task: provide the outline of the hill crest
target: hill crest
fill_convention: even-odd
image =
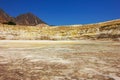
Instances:
[[[35,26],[41,24],[48,25],[46,23],[33,14],[31,13],[20,14],[19,16],[15,17],[15,18],[8,15],[4,10],[0,9],[0,23],[14,22],[15,23],[18,25],[22,25],[31,26]]]

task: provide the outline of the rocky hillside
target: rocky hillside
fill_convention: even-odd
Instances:
[[[102,40],[114,40],[119,41],[120,39],[120,20],[118,19],[119,20],[114,20],[100,23],[92,24],[83,25],[77,26],[79,25],[75,26],[57,26],[59,27],[53,26],[49,26],[49,27],[44,25],[44,27],[40,27],[38,24],[37,27],[33,26],[28,26],[12,25],[6,25],[0,24],[0,39],[7,40],[36,40],[75,40],[86,39],[99,40],[97,39]]]
[[[4,23],[12,20],[14,18],[11,17],[1,9],[0,10],[0,23]]]
[[[14,18],[15,17],[11,17],[1,9],[0,10],[0,23],[7,23],[11,22],[16,24],[19,25],[24,25],[31,26],[35,26],[40,24],[41,26],[42,28],[43,26],[41,24],[47,25],[47,24],[36,16],[31,13],[22,14]]]
[[[28,13],[20,15],[15,18],[17,24],[20,25],[29,25],[34,26],[40,24],[47,24],[41,20],[36,16],[31,13]]]

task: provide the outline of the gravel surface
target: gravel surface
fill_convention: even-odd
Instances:
[[[5,40],[7,41],[0,41],[0,80],[120,80],[120,44],[119,42],[107,41],[91,41],[87,40],[75,41],[19,41],[21,40],[17,41]]]

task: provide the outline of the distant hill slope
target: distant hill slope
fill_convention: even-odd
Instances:
[[[47,24],[36,16],[31,13],[22,14],[16,17],[17,18],[11,17],[1,9],[0,10],[0,23],[13,22],[17,24],[18,25],[22,25],[33,26],[41,24],[47,25]],[[40,26],[45,27],[43,25]]]
[[[12,25],[14,26],[10,25],[4,25],[0,24],[0,39],[7,40],[36,40],[79,40],[84,39],[82,40],[86,39],[99,40],[113,40],[120,41],[120,19],[116,20],[115,20],[104,22],[93,24],[80,25],[74,26],[75,25],[67,26],[57,26],[59,27],[52,26],[46,27],[48,26],[44,27],[40,27],[38,24],[37,27],[33,26],[28,26]]]

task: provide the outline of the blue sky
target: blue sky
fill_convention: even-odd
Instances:
[[[12,16],[18,16],[20,14],[24,13],[31,12],[40,18],[47,23],[51,25],[62,25],[79,24],[86,24],[100,22],[109,20],[118,19],[120,18],[120,0],[0,0],[0,8],[1,8],[6,12]]]

